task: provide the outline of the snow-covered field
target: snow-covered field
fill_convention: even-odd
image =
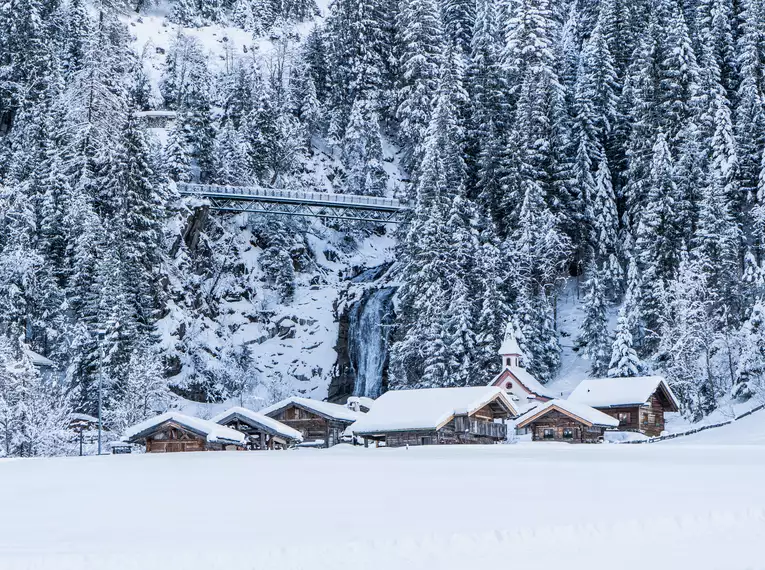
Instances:
[[[754,415],[747,424],[734,425],[671,444],[575,446],[563,444],[522,443],[518,445],[397,449],[338,448],[281,452],[205,453],[0,461],[0,567],[4,570],[154,570],[381,569],[552,568],[559,563],[569,569],[765,569],[762,540],[765,536],[765,416]],[[742,445],[725,445],[752,432],[761,430]]]

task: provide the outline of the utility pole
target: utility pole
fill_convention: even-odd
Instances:
[[[104,363],[105,359],[104,354],[104,344],[106,331],[102,330],[98,332],[99,336],[100,354],[98,391],[98,455],[102,455],[102,415],[103,393],[103,385]]]

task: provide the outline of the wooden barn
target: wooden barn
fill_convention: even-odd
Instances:
[[[501,368],[499,374],[493,378],[489,385],[502,388],[523,408],[528,402],[545,402],[555,398],[554,394],[544,386],[529,372],[525,368],[524,364],[525,356],[517,341],[515,331],[509,323],[506,330],[504,339],[498,352],[501,359]]]
[[[585,380],[579,384],[569,397],[569,401],[588,405],[619,420],[619,430],[640,432],[648,436],[659,436],[664,430],[665,412],[679,412],[679,403],[664,379],[659,376],[594,379]]]
[[[587,405],[571,402],[567,400],[556,399],[541,404],[533,408],[520,418],[516,425],[516,429],[530,429],[533,441],[555,441],[571,443],[598,443],[603,441],[605,429],[615,429],[618,425],[618,420]]]
[[[147,453],[235,450],[246,448],[246,438],[244,434],[213,422],[173,412],[168,412],[142,422],[128,429],[123,436],[122,440],[128,443],[137,444],[145,444]]]
[[[247,448],[253,450],[262,450],[285,449],[303,441],[303,437],[300,432],[272,418],[242,407],[233,407],[210,419],[210,421],[230,428],[247,435]]]
[[[366,441],[385,442],[386,446],[395,447],[411,445],[468,444],[487,444],[505,440],[507,435],[506,419],[517,417],[517,408],[504,390],[496,387],[478,387],[439,388],[393,391],[388,391],[378,398],[371,410],[350,427],[355,436],[363,437]]]
[[[344,431],[363,414],[354,411],[342,405],[295,396],[281,401],[260,411],[264,415],[274,419],[300,432],[303,438],[303,444],[311,444],[315,446],[330,447],[340,443]]]

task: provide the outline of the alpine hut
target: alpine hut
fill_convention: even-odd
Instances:
[[[589,406],[582,404],[560,399],[555,399],[541,404],[533,408],[520,418],[516,425],[517,429],[530,429],[533,441],[559,441],[571,443],[598,443],[603,441],[605,430],[616,428],[619,423],[616,419]]]
[[[679,412],[679,402],[662,376],[637,377],[590,379],[582,381],[569,396],[568,401],[588,405],[619,420],[619,430],[639,432],[649,436],[659,436],[664,429],[666,412]]]
[[[350,427],[353,434],[364,438],[367,445],[369,441],[384,442],[389,447],[412,445],[467,444],[494,443],[506,439],[507,433],[506,419],[517,417],[517,408],[505,391],[497,387],[481,386],[474,387],[436,388],[393,391],[386,392],[376,400],[373,408]]]
[[[243,449],[246,445],[246,436],[242,433],[210,421],[185,415],[175,412],[168,412],[139,423],[126,430],[122,440],[128,443],[137,444],[145,444],[147,453],[230,450]]]
[[[233,407],[214,417],[209,420],[247,435],[247,449],[260,450],[284,449],[303,441],[303,437],[300,432],[272,418],[242,407]]]
[[[352,410],[345,406],[297,396],[293,396],[261,410],[260,413],[276,420],[300,432],[303,438],[303,443],[315,446],[330,447],[340,443],[343,432],[363,414]]]

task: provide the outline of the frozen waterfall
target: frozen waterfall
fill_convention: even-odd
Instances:
[[[352,307],[349,317],[348,348],[351,366],[355,376],[353,395],[375,398],[382,394],[383,372],[387,357],[387,345],[392,317],[392,299],[395,292],[395,288],[382,288],[368,291],[359,302]]]

